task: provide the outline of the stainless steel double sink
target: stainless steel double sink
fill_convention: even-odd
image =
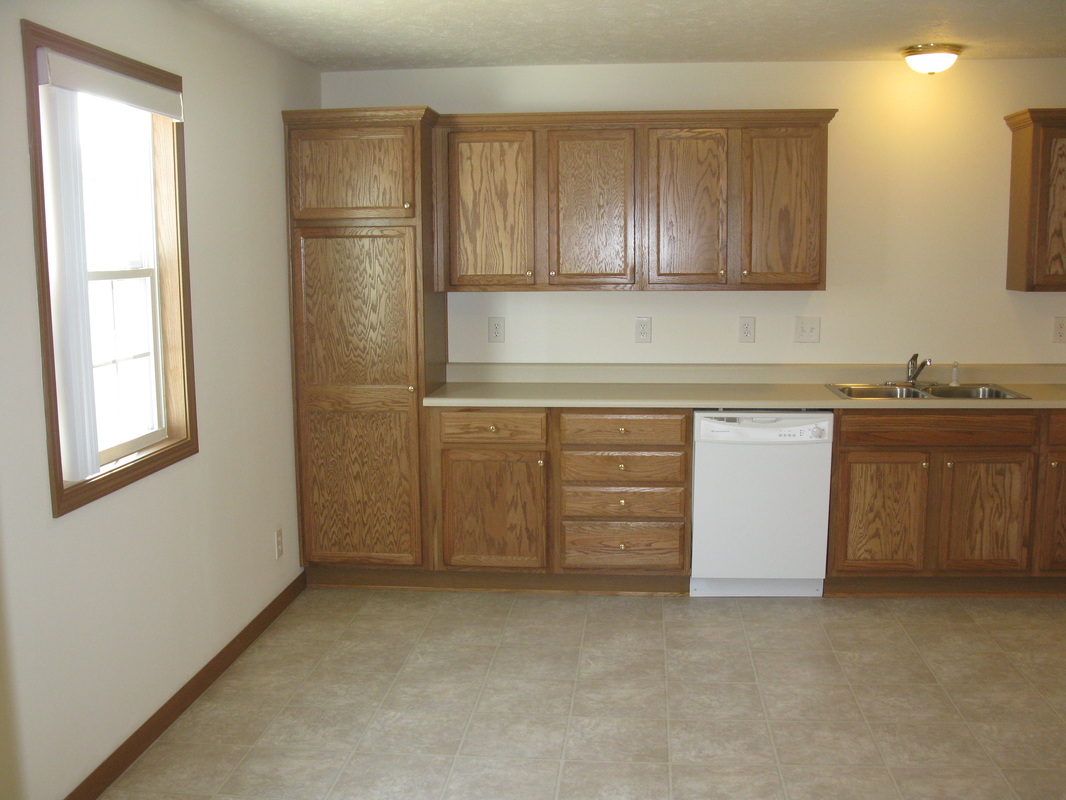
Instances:
[[[826,384],[827,388],[842,397],[852,399],[978,399],[983,400],[1006,399],[1031,399],[1027,396],[995,384],[962,384],[955,386],[934,384],[917,386],[888,384],[864,384]]]

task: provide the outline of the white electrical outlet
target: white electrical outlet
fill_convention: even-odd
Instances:
[[[284,549],[283,544],[283,528],[279,528],[275,530],[275,558],[279,559],[282,557]]]
[[[795,326],[794,341],[798,343],[815,343],[820,342],[820,317],[795,317]]]
[[[1054,317],[1054,323],[1052,337],[1052,342],[1057,343],[1066,343],[1066,317],[1057,316],[1059,317]]]
[[[501,343],[505,342],[505,317],[488,317],[488,342],[493,343]]]
[[[742,316],[738,318],[738,341],[742,343],[754,343],[756,339],[756,318],[753,316]]]
[[[635,343],[651,343],[652,339],[652,317],[636,317],[635,322]]]

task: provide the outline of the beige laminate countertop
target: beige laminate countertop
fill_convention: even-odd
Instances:
[[[1066,384],[1037,384],[1003,383],[1005,387],[1028,396],[1028,400],[897,399],[889,400],[862,400],[841,398],[821,383],[591,383],[453,382],[446,384],[426,397],[423,405],[441,407],[564,407],[713,409],[718,408],[753,409],[972,409],[1017,409],[1066,408]]]

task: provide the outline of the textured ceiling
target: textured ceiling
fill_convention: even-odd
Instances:
[[[967,58],[1066,57],[1066,0],[185,0],[230,20],[324,71],[548,64],[875,60],[894,59],[902,46],[935,41],[964,44]]]

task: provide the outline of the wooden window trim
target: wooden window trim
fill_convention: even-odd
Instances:
[[[58,403],[47,246],[40,107],[38,97],[38,49],[47,48],[85,62],[178,92],[182,90],[181,77],[29,22],[21,21],[31,159],[34,228],[48,457],[53,517],[61,516],[198,452],[192,349],[187,234],[183,124],[153,115],[153,144],[156,185],[156,221],[160,316],[167,427],[166,438],[114,463],[108,469],[72,484],[64,481],[60,445]]]

